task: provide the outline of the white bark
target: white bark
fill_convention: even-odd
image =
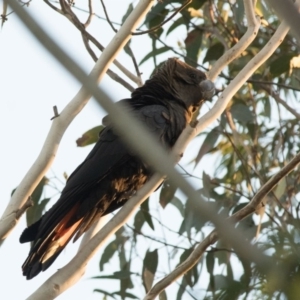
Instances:
[[[211,69],[207,74],[208,78],[213,81],[227,65],[240,56],[243,52],[252,42],[256,36],[258,32],[260,25],[260,20],[259,16],[255,16],[255,6],[256,0],[244,0],[245,13],[247,21],[248,28],[246,32],[240,40],[230,49],[223,54],[216,62]]]

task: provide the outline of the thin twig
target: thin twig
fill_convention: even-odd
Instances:
[[[87,28],[90,24],[92,20],[94,13],[93,11],[92,0],[88,0],[89,11],[89,15],[87,20],[84,25],[85,28]]]
[[[125,47],[129,53],[130,56],[133,62],[136,72],[137,76],[140,80],[140,85],[138,86],[142,86],[143,84],[141,76],[141,72],[140,72],[138,64],[134,54],[131,48],[129,42]]]
[[[58,111],[57,106],[53,106],[53,108],[54,116],[49,120],[53,120],[55,118],[59,117],[59,115]]]
[[[117,29],[115,29],[115,28],[111,21],[110,20],[109,16],[107,12],[106,7],[103,0],[100,0],[105,14],[106,18],[107,21],[114,32],[117,33]]]
[[[59,0],[59,2],[61,6],[63,13],[66,13],[70,11],[71,10],[69,6],[69,5],[66,4],[65,0]]]
[[[7,21],[7,16],[8,16],[14,13],[14,10],[10,11],[12,12],[6,13],[7,9],[7,1],[4,0],[3,3],[3,11],[1,15],[0,14],[2,21],[1,27],[2,25],[3,27],[4,22]],[[32,0],[28,0],[27,2],[21,2],[21,7],[27,6],[27,8]]]
[[[236,253],[234,250],[226,248],[223,248],[211,247],[211,249],[209,250],[204,251],[208,253],[211,252],[215,252],[224,251],[232,253]]]
[[[253,79],[251,79],[251,78],[246,81],[249,83],[255,83],[260,84],[273,85],[284,88],[291,90],[298,91],[300,91],[300,88],[295,87],[288,85],[280,83],[278,83],[270,81],[257,80]],[[230,79],[229,77],[228,79]]]
[[[292,114],[299,120],[300,120],[300,113],[299,113],[294,109],[287,104],[279,95],[279,93],[275,91],[268,85],[260,83],[261,88],[265,90],[269,95],[275,99],[275,101],[279,103],[283,106]]]
[[[3,26],[5,21],[6,22],[8,20],[7,15],[8,4],[7,3],[5,0],[3,0],[3,5],[2,14],[0,15],[1,19],[1,29]]]
[[[81,23],[76,15],[69,6],[63,5],[63,10],[59,10],[54,6],[47,0],[44,0],[49,6],[63,15],[81,32],[84,44],[88,52],[91,56],[94,61],[97,61],[98,58],[94,52],[91,48],[89,44],[89,39],[101,52],[105,49],[96,38],[95,38],[88,32],[86,30],[85,26]],[[117,74],[110,69],[108,69],[107,74],[109,76],[114,80],[122,85],[131,92],[135,89],[128,83]],[[141,79],[130,72],[125,68],[116,60],[114,60],[114,64],[127,76],[133,81],[136,82],[140,87]],[[63,0],[59,0],[62,2],[63,3]]]
[[[54,5],[48,0],[44,0],[45,3],[54,10],[59,13],[63,15],[64,14],[63,11]]]
[[[136,89],[123,79],[116,73],[110,69],[107,70],[107,75],[114,80],[119,83],[131,92],[132,92]],[[96,62],[98,59],[96,55],[92,49],[89,44],[88,39],[86,35],[82,34],[83,41],[86,48],[88,52],[94,61]]]
[[[174,13],[169,17],[161,23],[159,25],[155,26],[154,27],[150,29],[145,31],[137,32],[132,33],[132,35],[141,35],[150,33],[154,32],[160,28],[165,24],[171,20],[175,15],[181,11],[188,5],[193,1],[191,0],[187,0],[180,8],[176,9]]]
[[[126,224],[126,227],[130,228],[132,231],[138,235],[140,235],[146,238],[162,244],[166,246],[168,246],[178,249],[182,250],[186,250],[188,249],[177,245],[174,245],[167,243],[166,242],[156,238],[157,237],[155,237],[148,235],[145,234],[140,231],[137,230],[133,227],[128,224]]]

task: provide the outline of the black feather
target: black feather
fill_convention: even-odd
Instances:
[[[151,177],[152,170],[143,163],[121,140],[113,131],[109,116],[106,116],[103,121],[107,127],[101,131],[98,142],[84,161],[75,170],[69,178],[58,201],[53,206],[41,219],[24,230],[20,238],[21,243],[33,241],[28,257],[22,266],[24,274],[29,280],[49,267],[69,241],[75,236],[74,241],[78,238],[97,220],[102,216],[119,208]],[[169,59],[162,69],[158,70],[155,75],[142,86],[134,91],[131,98],[119,101],[130,111],[156,136],[158,142],[168,149],[172,148],[182,131],[191,120],[192,112],[203,103],[203,92],[199,83],[206,79],[205,74],[176,59]]]

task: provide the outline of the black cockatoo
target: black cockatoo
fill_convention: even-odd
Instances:
[[[123,144],[122,140],[115,134],[108,116],[103,121],[106,126],[101,132],[97,143],[87,157],[75,170],[69,177],[58,201],[36,222],[24,230],[20,238],[20,243],[33,242],[29,254],[22,267],[24,276],[30,279],[46,269],[51,265],[71,239],[77,240],[96,221],[101,217],[121,207],[150,177],[153,172],[145,163]],[[145,123],[147,128],[153,132],[158,142],[168,149],[172,148],[180,134],[191,120],[192,114],[206,99],[210,99],[214,94],[214,86],[211,81],[207,80],[204,73],[172,57],[141,87],[137,88],[128,99],[121,100],[133,114],[137,117],[139,121]]]

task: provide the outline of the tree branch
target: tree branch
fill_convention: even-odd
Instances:
[[[71,9],[70,7],[65,5],[63,0],[61,0],[62,6],[62,11],[49,2],[49,0],[45,0],[43,1],[53,9],[64,16],[81,32],[84,43],[88,52],[95,61],[96,54],[92,54],[91,48],[88,43],[90,40],[100,51],[104,51],[105,47],[98,42],[98,40],[87,31],[86,28],[80,21],[76,15]],[[136,76],[123,66],[116,58],[113,62],[116,67],[131,80],[141,87],[141,78]],[[107,74],[114,80],[118,82],[131,91],[131,86],[115,73],[108,69]]]
[[[131,92],[132,92],[136,89],[134,87],[120,77],[120,76],[110,69],[107,70],[107,75],[111,77],[114,80],[119,83],[126,88]],[[97,60],[98,60],[96,55],[90,46],[89,43],[88,39],[86,34],[82,34],[83,41],[86,48],[88,52],[94,61],[97,62]]]
[[[258,68],[269,58],[282,42],[287,33],[289,29],[285,21],[283,21],[269,41],[262,49],[258,54],[253,57],[234,79],[230,83],[220,96],[218,100],[214,106],[207,114],[200,118],[197,128],[197,132],[199,133],[203,131],[203,129],[210,125],[213,121],[217,119],[225,109],[231,99],[235,94],[247,80],[255,71]]]
[[[240,55],[252,42],[256,36],[258,32],[260,25],[260,18],[255,16],[255,9],[254,11],[256,0],[244,0],[245,13],[247,18],[248,28],[246,32],[240,40],[230,49],[223,54],[217,61],[212,68],[207,74],[208,78],[213,81],[219,74],[224,68],[226,66]]]
[[[115,28],[111,21],[110,20],[109,16],[107,12],[106,7],[103,0],[100,0],[105,14],[106,18],[107,21],[114,32],[117,33],[117,29],[115,29]]]
[[[93,9],[92,0],[88,0],[89,11],[89,15],[87,20],[84,25],[85,28],[87,28],[90,24],[94,15]]]

